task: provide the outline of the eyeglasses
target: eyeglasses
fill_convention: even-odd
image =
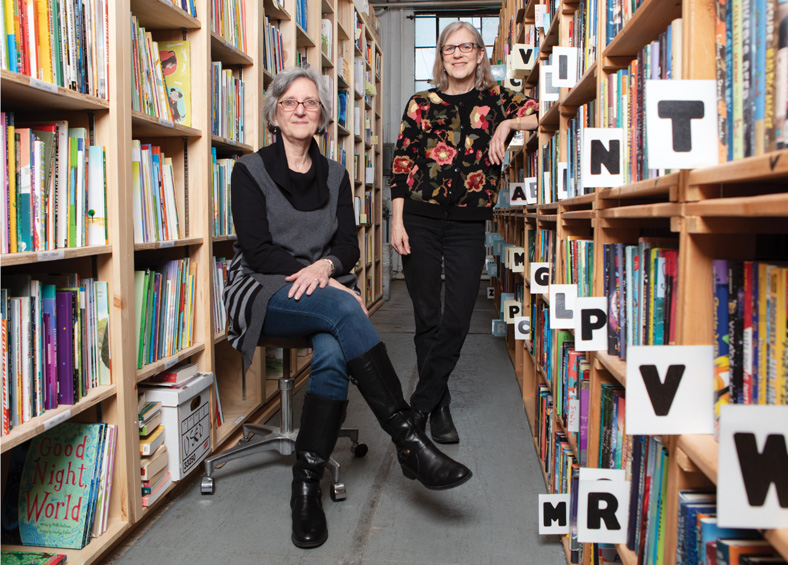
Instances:
[[[321,106],[321,101],[314,99],[307,99],[303,101],[298,101],[294,99],[286,99],[278,102],[280,106],[287,111],[295,111],[298,106],[302,104],[306,111],[313,112],[317,111]]]
[[[474,43],[470,42],[468,43],[464,43],[457,45],[452,45],[450,44],[444,45],[441,49],[442,54],[446,55],[450,55],[454,53],[456,48],[459,48],[460,52],[465,53],[469,53],[474,50],[478,46]]]

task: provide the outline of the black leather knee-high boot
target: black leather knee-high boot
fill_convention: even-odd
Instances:
[[[292,519],[292,541],[299,548],[314,548],[320,546],[327,540],[328,534],[326,520],[322,506],[320,482],[326,465],[336,444],[338,434],[346,413],[347,401],[339,401],[307,393],[304,402],[299,433],[295,443],[296,461],[293,467],[293,475],[291,501]]]
[[[462,484],[471,478],[472,472],[465,466],[442,453],[427,437],[414,420],[413,412],[403,397],[401,384],[387,354],[385,345],[381,342],[365,353],[348,362],[348,369],[353,381],[372,410],[382,427],[391,437],[397,448],[399,462],[406,477],[419,480],[426,488],[437,490],[453,488]]]

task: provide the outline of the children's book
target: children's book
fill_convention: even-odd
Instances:
[[[158,42],[159,52],[169,103],[174,123],[186,126],[191,126],[191,74],[190,41],[160,41]]]
[[[21,541],[23,545],[80,549],[86,545],[86,533],[91,530],[96,493],[96,477],[100,476],[106,423],[89,424],[65,422],[33,438],[26,457],[20,480],[18,510]]]
[[[2,550],[1,560],[3,565],[58,565],[66,563],[67,555],[60,554],[37,552]]]

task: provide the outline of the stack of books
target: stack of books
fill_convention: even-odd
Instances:
[[[143,507],[150,506],[164,493],[171,482],[171,478],[168,469],[168,457],[166,445],[164,445],[165,429],[162,423],[161,402],[146,401],[144,394],[140,397],[139,407],[140,463],[142,484],[141,489]]]

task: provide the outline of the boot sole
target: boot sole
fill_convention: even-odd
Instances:
[[[438,486],[427,485],[419,481],[424,487],[430,490],[446,490],[454,488],[460,486],[468,481],[474,475],[470,470],[467,475],[462,478],[457,482],[446,485],[436,485]],[[408,473],[403,470],[403,475],[407,478],[411,480],[416,480],[416,476],[412,474]]]
[[[459,444],[459,438],[457,434],[453,435],[446,435],[440,436],[432,435],[432,440],[437,443],[444,444]]]
[[[318,547],[322,545],[326,542],[328,537],[327,531],[324,536],[318,540],[314,541],[309,541],[305,542],[296,539],[294,535],[291,535],[291,540],[294,545],[299,548],[304,549],[312,549]]]

